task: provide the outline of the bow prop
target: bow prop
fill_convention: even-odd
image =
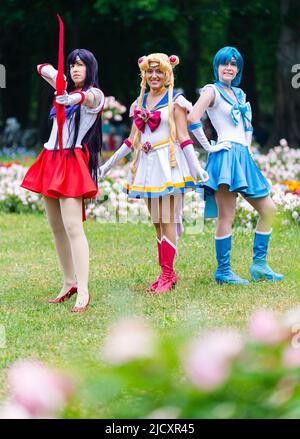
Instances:
[[[59,33],[58,56],[58,73],[56,79],[56,95],[58,96],[63,95],[66,89],[66,81],[64,75],[64,25],[62,21],[60,16],[57,14],[58,19],[59,23]],[[63,129],[64,123],[66,119],[66,115],[65,106],[57,103],[56,98],[54,103],[56,110],[57,123],[58,129],[58,140],[60,155],[62,154],[63,146]]]

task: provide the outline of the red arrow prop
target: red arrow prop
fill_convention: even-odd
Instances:
[[[59,23],[59,34],[58,57],[58,72],[56,80],[56,96],[63,95],[66,89],[66,81],[64,75],[64,25],[59,15],[57,14],[58,19]],[[55,103],[54,103],[56,110],[56,114],[58,130],[58,138],[59,148],[60,154],[62,154],[63,146],[63,128],[66,117],[65,106],[57,103],[55,98]]]

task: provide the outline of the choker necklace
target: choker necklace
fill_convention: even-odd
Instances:
[[[157,91],[156,95],[157,94],[158,94],[162,93],[165,89],[167,87],[163,86]],[[154,94],[151,88],[150,89],[150,93],[153,95]]]
[[[230,89],[232,89],[232,87],[233,86],[229,85],[228,84],[218,80],[217,82],[216,80],[216,83],[221,85],[222,86],[226,87]]]

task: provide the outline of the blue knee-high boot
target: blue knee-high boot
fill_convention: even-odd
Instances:
[[[228,283],[229,284],[241,284],[248,285],[249,281],[241,278],[234,273],[231,269],[230,264],[230,259],[231,243],[232,239],[231,235],[224,237],[215,239],[216,255],[218,265],[217,269],[215,273],[215,279],[218,284]]]
[[[268,250],[268,246],[271,234],[271,231],[266,233],[261,233],[256,231],[255,233],[253,249],[254,254],[253,257],[253,262],[250,268],[250,273],[252,278],[255,282],[260,280],[279,281],[284,279],[284,275],[276,273],[269,267],[266,261],[266,258]]]

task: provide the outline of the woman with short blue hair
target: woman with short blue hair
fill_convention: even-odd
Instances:
[[[206,169],[209,175],[209,181],[204,184],[205,204],[205,217],[218,217],[215,240],[216,256],[218,265],[215,275],[215,280],[220,284],[226,283],[233,284],[249,284],[248,280],[241,278],[231,270],[230,260],[232,225],[235,216],[237,194],[239,193],[257,210],[259,217],[255,233],[253,250],[254,254],[250,272],[253,281],[264,280],[277,281],[282,280],[284,276],[276,273],[268,266],[266,259],[271,231],[272,222],[277,209],[269,195],[269,184],[255,163],[251,150],[251,145],[253,128],[251,122],[252,116],[250,103],[246,101],[246,94],[238,86],[242,78],[243,68],[243,59],[239,51],[234,47],[227,46],[219,50],[213,59],[213,67],[215,79],[214,84],[207,84],[202,90],[199,98],[188,118],[190,124],[189,128],[205,150],[209,153]],[[218,139],[214,145],[209,142],[203,130],[200,120],[206,111],[217,133]]]

